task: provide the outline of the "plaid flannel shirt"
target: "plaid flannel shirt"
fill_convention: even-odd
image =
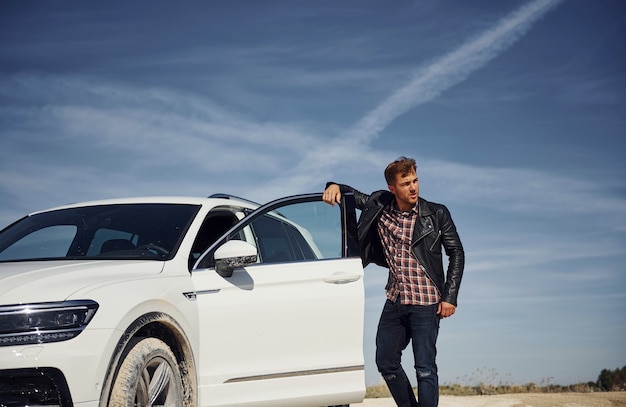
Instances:
[[[436,287],[426,275],[418,261],[411,252],[412,237],[415,223],[418,217],[418,209],[417,205],[408,212],[401,212],[398,208],[396,202],[392,200],[392,203],[384,208],[377,225],[378,231],[389,268],[389,275],[387,284],[385,288],[387,298],[395,302],[399,297],[401,304],[414,305],[431,305],[440,302],[440,295]]]

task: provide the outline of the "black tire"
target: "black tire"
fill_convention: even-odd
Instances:
[[[127,354],[121,365],[112,389],[109,407],[150,407],[154,406],[173,407],[183,407],[184,393],[183,383],[176,358],[167,344],[156,338],[145,338],[136,343]]]

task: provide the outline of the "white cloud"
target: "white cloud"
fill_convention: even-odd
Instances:
[[[532,213],[543,216],[558,214],[580,214],[592,212],[610,213],[614,216],[609,220],[617,227],[626,227],[626,203],[623,198],[610,196],[604,191],[606,184],[601,185],[580,179],[560,176],[537,170],[518,168],[498,168],[480,167],[433,160],[427,161],[421,173],[427,180],[427,187],[433,190],[435,194],[456,202],[471,202],[509,212]]]
[[[223,108],[208,98],[189,93],[159,88],[139,88],[98,78],[29,74],[2,78],[3,86],[0,93],[19,102],[0,111],[6,126],[2,166],[7,169],[0,180],[0,187],[19,195],[19,190],[59,191],[69,182],[73,185],[86,174],[111,181],[126,174],[131,179],[148,178],[146,193],[160,188],[177,192],[209,191],[213,184],[261,201],[285,194],[320,190],[325,182],[341,174],[341,180],[361,180],[357,187],[376,189],[382,185],[381,169],[395,156],[388,151],[374,151],[369,143],[396,118],[411,109],[432,99],[483,66],[509,47],[549,10],[559,4],[559,0],[537,0],[524,5],[484,32],[415,72],[413,80],[401,87],[347,131],[326,135],[310,124],[259,122]],[[420,176],[425,178],[424,187],[429,193],[447,202],[462,202],[520,213],[583,213],[591,209],[613,214],[611,221],[616,228],[626,228],[626,207],[622,199],[608,197],[593,185],[580,180],[559,177],[527,169],[478,167],[429,159],[420,159]],[[58,145],[54,154],[40,154],[25,167],[19,159],[40,134],[48,134],[57,139],[40,142]],[[152,178],[146,176],[148,172],[159,167],[175,171],[179,179],[175,188],[166,187],[176,177],[161,173]],[[137,188],[116,184],[117,194],[137,192]],[[40,184],[38,174],[46,174],[46,183]],[[111,168],[105,164],[117,159],[119,163]],[[73,177],[58,167],[71,168]],[[81,156],[68,154],[74,149],[81,151]],[[24,168],[19,174],[13,170]],[[96,158],[101,155],[102,165]]]
[[[348,166],[364,167],[368,164],[382,161],[378,157],[389,156],[388,152],[368,152],[371,141],[376,137],[395,119],[409,110],[434,98],[446,90],[464,80],[473,72],[482,67],[509,47],[529,29],[540,18],[551,9],[560,3],[560,0],[534,0],[505,17],[492,27],[426,66],[416,71],[411,81],[398,89],[354,125],[331,142],[314,148],[307,152],[292,172],[274,182],[271,188],[278,189],[283,185],[294,186],[319,183],[319,177],[332,178],[332,174],[338,171],[337,163],[343,163],[344,168]],[[509,179],[493,179],[498,183],[511,185]],[[511,171],[508,176],[515,175],[515,171]],[[476,196],[478,191],[470,191]]]
[[[235,179],[244,179],[244,184],[251,186],[245,179],[245,173],[254,173],[258,186],[260,178],[274,179],[253,190],[254,194],[269,198],[286,190],[302,192],[323,183],[341,170],[349,172],[351,167],[362,173],[373,164],[380,166],[390,153],[369,151],[369,142],[392,121],[407,110],[427,101],[464,79],[508,47],[528,29],[531,24],[560,1],[539,0],[528,4],[501,20],[498,24],[417,72],[410,83],[400,88],[346,132],[333,139],[324,137],[314,131],[290,125],[257,123],[222,109],[210,100],[193,95],[161,89],[143,89],[87,78],[24,75],[11,78],[2,92],[32,104],[50,103],[51,107],[35,111],[29,119],[44,126],[52,126],[50,134],[59,134],[68,143],[80,141],[90,148],[101,148],[112,154],[133,154],[134,170],[155,160],[164,160],[166,165],[193,166],[197,171],[226,172]],[[8,122],[15,120],[15,112],[8,112]]]

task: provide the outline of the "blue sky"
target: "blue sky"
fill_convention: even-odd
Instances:
[[[467,263],[456,316],[442,321],[439,343],[440,382],[470,384],[474,381],[577,383],[596,380],[600,370],[626,366],[626,274],[623,267],[626,260],[626,4],[622,0],[422,1],[243,1],[221,2],[110,1],[106,2],[5,0],[0,3],[0,226],[6,225],[28,212],[74,201],[140,195],[199,195],[226,192],[261,201],[298,193],[321,191],[327,180],[341,181],[366,192],[386,188],[382,172],[387,163],[403,154],[417,158],[421,196],[449,206],[466,248]],[[385,270],[370,265],[366,270],[366,328],[364,338],[368,385],[380,382],[373,361],[374,334],[384,296]]]

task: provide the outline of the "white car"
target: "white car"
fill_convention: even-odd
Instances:
[[[364,294],[363,271],[356,240],[356,218],[353,196],[344,197],[342,204],[332,207],[322,202],[320,193],[283,198],[262,206],[224,194],[203,198],[170,197],[121,199],[67,205],[29,215],[0,231],[0,406],[174,406],[328,406],[362,402],[365,392],[363,341]]]

